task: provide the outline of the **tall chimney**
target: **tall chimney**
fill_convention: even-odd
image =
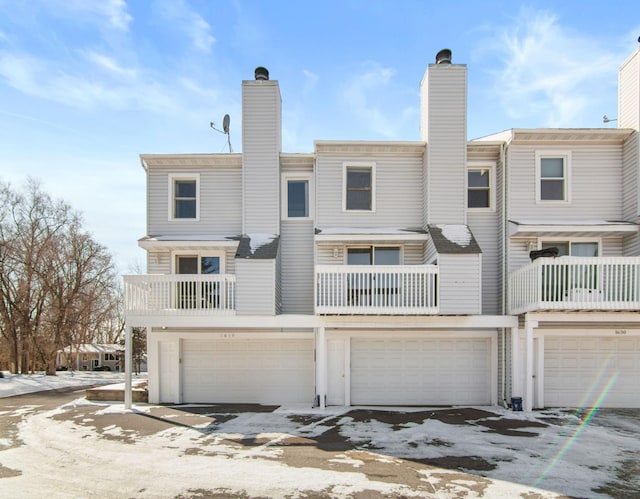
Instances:
[[[426,213],[425,219],[427,224],[466,224],[466,181],[467,143],[466,131],[467,125],[467,66],[462,64],[453,64],[451,50],[443,48],[436,56],[436,64],[430,64],[421,83],[421,139],[427,143],[427,155],[425,180],[427,197],[425,205]]]

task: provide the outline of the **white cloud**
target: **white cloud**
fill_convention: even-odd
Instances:
[[[604,89],[615,93],[617,67],[622,58],[608,49],[590,34],[584,35],[564,27],[555,15],[545,11],[535,11],[523,8],[513,23],[495,31],[483,47],[475,52],[485,58],[489,56],[498,58],[499,64],[493,73],[492,98],[498,100],[510,118],[517,120],[535,120],[539,126],[558,127],[575,126],[589,122],[584,115],[588,106],[602,97]]]
[[[125,68],[119,64],[116,60],[109,56],[92,51],[88,51],[84,53],[86,58],[97,66],[111,73],[119,76],[123,76],[128,78],[132,78],[136,76],[137,72],[135,69],[131,69]]]
[[[101,25],[105,20],[107,26],[111,29],[122,31],[128,31],[130,24],[134,18],[129,14],[125,0],[40,0],[41,7],[47,9],[53,14],[61,16],[71,16],[76,17],[80,16],[79,22],[86,22],[90,20],[97,20]]]
[[[316,85],[319,79],[318,75],[308,70],[304,69],[302,71],[305,78],[305,82],[303,88],[303,94],[309,93]]]
[[[160,4],[160,9],[163,15],[170,20],[174,21],[173,26],[188,36],[191,40],[194,47],[198,50],[205,53],[210,52],[212,45],[216,42],[215,38],[211,33],[211,27],[207,21],[198,13],[189,7],[185,1],[181,0],[163,0]]]
[[[348,81],[343,96],[352,113],[361,121],[363,125],[382,137],[388,139],[393,139],[401,135],[404,123],[416,114],[416,110],[409,107],[403,109],[395,103],[398,93],[404,93],[404,89],[393,88],[395,72],[393,69],[383,67],[372,62],[363,72],[355,76]]]

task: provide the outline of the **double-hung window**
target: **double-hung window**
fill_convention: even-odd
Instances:
[[[343,163],[344,170],[343,177],[344,186],[343,209],[346,211],[366,211],[371,212],[375,211],[375,163]]]
[[[536,187],[537,195],[537,201],[542,202],[570,202],[570,153],[548,153],[540,152],[536,154],[536,163],[537,183]]]
[[[199,220],[199,175],[195,174],[189,174],[187,175],[169,175],[169,220]]]
[[[477,165],[469,166],[467,170],[467,208],[471,209],[490,210],[494,209],[494,173],[495,165],[486,164],[481,165]]]

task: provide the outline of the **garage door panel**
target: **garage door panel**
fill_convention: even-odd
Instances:
[[[182,383],[183,389],[183,401],[188,402],[277,403],[309,402],[313,400],[314,386],[313,340],[295,340],[216,340],[206,341],[184,340],[183,345]]]
[[[604,407],[640,407],[640,338],[630,338],[594,337],[587,338],[561,337],[544,337],[544,405],[549,406],[592,407],[596,405]]]
[[[358,405],[416,405],[489,404],[491,399],[490,338],[461,338],[377,339],[353,338],[351,346],[351,403]]]

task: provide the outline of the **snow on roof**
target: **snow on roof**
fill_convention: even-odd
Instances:
[[[272,259],[276,258],[278,249],[279,237],[277,234],[263,233],[252,233],[241,236],[236,255],[237,258],[252,259]]]
[[[624,221],[596,220],[556,220],[558,219],[550,220],[533,220],[527,219],[525,220],[509,220],[509,222],[519,225],[536,225],[540,226],[544,225],[555,226],[557,225],[566,226],[574,225],[579,226],[606,225],[637,225],[633,223]]]
[[[103,344],[92,343],[88,344],[82,344],[77,347],[75,346],[68,346],[63,349],[64,353],[68,353],[75,352],[84,354],[93,353],[114,353],[125,350],[124,348],[117,344]]]
[[[210,234],[206,235],[200,234],[193,234],[191,235],[166,235],[146,236],[140,239],[140,241],[221,241],[236,240],[240,237],[237,235],[228,235]]]
[[[471,233],[469,229],[466,225],[441,225],[434,225],[441,230],[442,236],[451,242],[465,248],[469,245],[472,239]]]

